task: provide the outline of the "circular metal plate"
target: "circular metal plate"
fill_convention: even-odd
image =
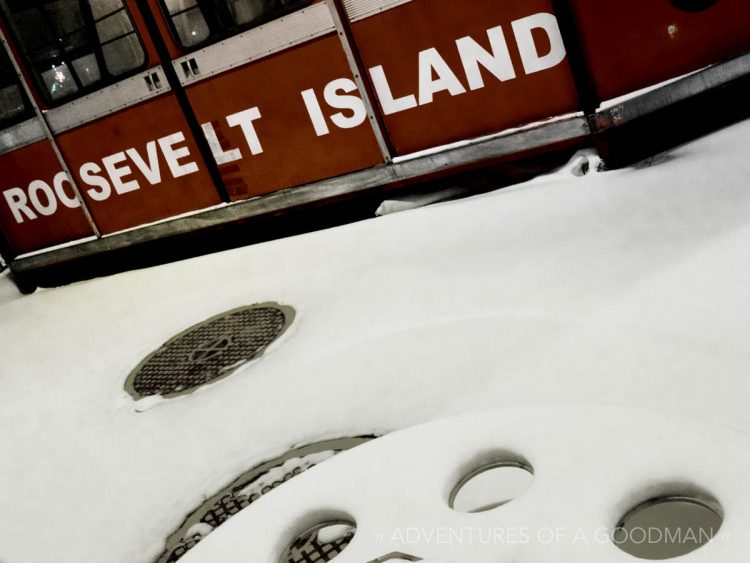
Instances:
[[[624,516],[614,531],[613,540],[616,546],[633,557],[648,560],[664,560],[683,556],[699,549],[713,540],[722,525],[723,519],[721,506],[715,499],[677,496],[652,499],[634,508]]]
[[[295,313],[292,308],[274,303],[263,303],[229,311],[194,326],[172,338],[145,359],[127,378],[125,388],[136,399],[158,395],[168,398],[188,393],[205,384],[228,376],[242,365],[260,356],[269,345],[282,335],[293,321]]]

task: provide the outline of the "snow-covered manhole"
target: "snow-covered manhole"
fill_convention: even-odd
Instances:
[[[275,303],[263,303],[228,311],[196,325],[173,337],[139,364],[126,380],[125,388],[136,399],[157,395],[171,397],[193,391],[200,386],[227,376],[247,362],[260,356],[269,345],[282,335],[294,319],[295,313],[293,308]]]
[[[321,523],[307,530],[298,536],[286,550],[279,563],[327,563],[344,551],[356,534],[356,524],[348,520],[336,520]]]
[[[178,560],[216,528],[262,496],[303,472],[341,452],[371,440],[373,436],[328,440],[293,449],[282,456],[267,462],[246,472],[229,485],[207,500],[183,522],[179,529],[167,539],[165,551],[156,563],[172,563]],[[332,523],[321,524],[301,535],[290,547],[290,563],[314,561],[320,563],[329,561],[343,550],[351,540],[356,527],[353,523],[341,521],[331,528]],[[306,559],[299,553],[307,553],[310,558]],[[351,529],[351,536],[348,529],[342,529],[343,524]]]

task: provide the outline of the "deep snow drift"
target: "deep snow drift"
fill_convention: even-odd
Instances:
[[[750,313],[750,169],[750,121],[677,149],[639,168],[576,177],[566,171],[490,194],[165,266],[18,297],[5,280],[0,288],[0,500],[0,561],[7,563],[147,562],[160,553],[165,539],[195,507],[241,472],[298,444],[330,437],[385,432],[453,414],[512,405],[555,403],[611,403],[654,408],[750,431],[750,412],[747,408]],[[216,384],[141,411],[122,388],[126,377],[145,355],[188,326],[231,308],[268,301],[292,305],[298,313],[294,325],[262,358]]]

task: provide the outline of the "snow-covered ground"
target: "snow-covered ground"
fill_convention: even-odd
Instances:
[[[302,530],[334,518],[356,522],[356,535],[335,563],[377,563],[387,554],[403,553],[422,558],[423,563],[635,563],[639,561],[617,547],[628,547],[622,537],[613,542],[611,532],[628,509],[658,495],[696,495],[696,483],[709,490],[723,506],[725,516],[712,541],[678,563],[745,563],[750,546],[747,524],[750,519],[750,442],[749,435],[693,420],[640,409],[606,406],[573,405],[502,409],[439,420],[388,435],[343,454],[315,468],[258,501],[213,532],[183,559],[184,563],[204,563],[258,561],[277,563],[285,549]],[[469,469],[510,459],[521,459],[534,468],[531,482],[514,491],[510,502],[492,509],[469,512],[451,509],[449,492]],[[494,500],[505,480],[494,479],[495,486],[482,485],[475,500]],[[680,543],[693,550],[699,542],[688,537],[686,530],[700,527],[685,520]],[[648,527],[654,544],[658,542],[657,529]],[[670,524],[674,537],[678,537],[679,524]],[[414,560],[405,557],[386,561],[403,563]],[[670,441],[672,450],[665,454],[665,439]],[[633,542],[644,543],[635,530]]]
[[[749,387],[750,269],[750,121],[676,149],[643,167],[576,177],[567,170],[497,192],[320,232],[19,297],[5,279],[0,286],[0,560],[4,563],[149,562],[162,551],[164,540],[199,503],[245,470],[298,444],[333,437],[386,432],[454,414],[507,406],[559,403],[606,403],[651,408],[750,431]],[[298,313],[294,325],[262,358],[216,384],[147,409],[134,403],[123,389],[125,378],[144,356],[184,328],[231,308],[269,301],[292,305]]]

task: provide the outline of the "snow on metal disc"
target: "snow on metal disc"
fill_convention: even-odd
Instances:
[[[127,378],[125,388],[136,399],[157,395],[165,397],[171,397],[191,392],[200,386],[228,376],[242,365],[260,356],[269,345],[282,335],[294,319],[294,308],[273,303],[264,303],[232,310],[216,316],[192,327],[172,338],[145,359]]]

